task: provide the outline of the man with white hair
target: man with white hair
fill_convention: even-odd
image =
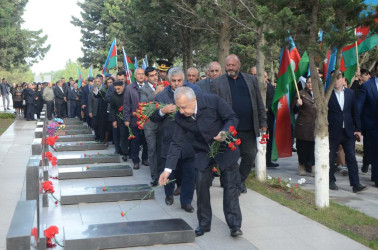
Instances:
[[[175,90],[174,97],[175,103],[179,110],[174,117],[177,124],[174,131],[171,144],[168,152],[164,172],[160,175],[159,182],[161,186],[167,184],[169,175],[174,170],[181,155],[187,134],[188,133],[192,134],[194,138],[192,142],[193,148],[195,152],[194,160],[197,171],[197,181],[196,185],[197,197],[197,216],[199,221],[199,225],[195,231],[196,236],[201,236],[206,232],[210,232],[212,216],[210,200],[210,187],[213,179],[212,168],[217,163],[221,172],[222,183],[224,188],[224,195],[223,208],[227,224],[233,237],[238,236],[243,234],[240,228],[242,219],[237,188],[238,177],[237,164],[240,155],[238,149],[233,151],[228,147],[220,153],[216,154],[214,158],[209,158],[209,145],[216,141],[223,142],[225,139],[225,131],[229,130],[231,126],[237,127],[238,123],[238,117],[231,108],[223,99],[218,96],[209,94],[196,94],[190,87],[181,87]]]
[[[199,78],[199,72],[197,68],[191,67],[187,70],[187,81],[191,83],[196,84]]]
[[[197,82],[197,84],[201,89],[203,93],[210,93],[210,86],[212,81],[217,78],[222,74],[222,70],[221,66],[217,61],[216,63],[215,61],[210,63],[208,69],[207,68],[208,76],[208,77],[204,79]]]

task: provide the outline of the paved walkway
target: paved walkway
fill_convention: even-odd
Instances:
[[[364,246],[265,197],[250,190],[240,198],[243,217],[243,237],[233,238],[229,236],[229,231],[225,223],[222,207],[222,189],[219,184],[219,178],[216,179],[211,190],[213,210],[213,220],[212,231],[201,237],[196,238],[195,242],[190,244],[170,245],[133,248],[134,249],[257,249],[367,249]],[[0,250],[5,249],[5,237],[17,202],[21,197],[27,161],[31,152],[31,144],[34,134],[35,123],[22,120],[17,120],[0,138],[0,166],[2,170],[0,178],[0,187],[3,191],[0,195],[1,206],[0,221]],[[134,202],[111,202],[113,203],[81,204],[73,206],[54,206],[44,209],[45,218],[49,218],[48,224],[55,222],[63,224],[73,222],[87,224],[113,222],[123,219],[119,215],[121,210],[130,206]],[[197,224],[196,215],[184,212],[179,205],[178,198],[175,198],[175,203],[169,207],[164,204],[164,195],[163,188],[158,188],[155,200],[143,201],[139,207],[129,212],[127,220],[138,220],[160,218],[179,217],[184,219],[194,228]],[[80,185],[107,182],[117,185],[117,183],[124,183],[126,177],[111,178],[59,181],[60,185]],[[149,167],[142,166],[140,170],[136,171],[133,177],[135,182],[149,182]],[[77,217],[68,216],[75,213]],[[68,217],[72,219],[66,221]],[[151,210],[152,205],[155,209]]]

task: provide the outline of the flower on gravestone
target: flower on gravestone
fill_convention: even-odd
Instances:
[[[82,142],[80,142],[80,145],[82,145]]]
[[[86,166],[86,169],[89,170],[91,168],[88,166]]]
[[[98,152],[97,155],[100,155],[100,152]]]
[[[279,176],[277,179],[278,184],[279,183],[281,183],[281,178]]]
[[[104,191],[108,191],[108,188],[107,187],[103,187],[102,190],[102,191],[106,192]]]
[[[296,184],[294,186],[296,189],[300,187],[298,186],[300,185]]]
[[[84,157],[86,157],[86,153],[84,153]]]
[[[59,230],[58,227],[54,226],[50,226],[50,227],[45,230],[44,229],[44,234],[46,238],[46,246],[47,248],[51,248],[56,247],[56,243],[57,244],[62,247],[63,247],[62,245],[58,243],[55,237],[56,234],[59,234]],[[55,243],[52,242],[53,239]]]
[[[290,188],[291,186],[288,182],[286,185],[287,188]]]
[[[42,187],[45,192],[45,193],[50,194],[50,195],[55,201],[55,204],[57,204],[56,202],[59,202],[59,200],[53,195],[55,192],[53,185],[54,184],[50,181],[45,181],[42,183]]]
[[[268,180],[272,180],[272,178],[269,174],[267,177]]]
[[[123,218],[126,214],[126,211],[121,211],[121,215]]]
[[[31,236],[34,237],[35,242],[37,242],[38,238],[38,231],[37,227],[33,227],[31,231]]]

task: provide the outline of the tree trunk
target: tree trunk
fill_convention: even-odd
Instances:
[[[264,28],[262,24],[258,29],[256,48],[257,60],[257,76],[262,98],[265,106],[266,104],[266,94],[267,86],[265,82],[264,72],[265,56],[262,49],[265,43],[264,32],[263,34]],[[261,139],[260,134],[257,138],[257,153],[255,162],[256,170],[256,178],[262,182],[266,180],[266,144],[260,144],[259,142]]]
[[[187,51],[186,49],[187,57],[187,67],[193,67],[193,43],[191,34],[191,30],[189,29],[187,29]],[[185,73],[186,71],[188,69],[185,69]]]
[[[312,50],[309,51],[309,59],[311,78],[317,113],[315,124],[315,205],[321,208],[329,207],[329,149],[328,126],[328,121],[327,117],[328,111],[328,101],[325,100],[324,86],[320,81],[316,68],[315,59],[315,52]],[[314,0],[312,4],[312,23],[310,27],[310,34],[309,45],[310,47],[316,44],[317,28],[317,19],[319,8],[319,0]]]
[[[217,57],[222,69],[225,69],[225,58],[229,55],[230,47],[230,26],[229,21],[227,16],[224,16],[219,31],[218,47],[217,52]]]
[[[271,72],[271,80],[270,78],[271,82],[270,80],[271,84],[275,85],[274,84],[275,80],[275,74],[274,65],[274,61],[272,57],[271,58],[270,68]]]

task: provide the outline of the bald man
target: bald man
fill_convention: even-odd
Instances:
[[[265,108],[256,76],[254,76],[240,72],[241,63],[239,57],[236,55],[232,54],[226,57],[225,68],[226,73],[214,80],[211,84],[210,88],[212,92],[222,97],[232,108],[239,118],[239,123],[237,128],[238,136],[242,142],[240,146],[241,161],[239,169],[240,177],[240,192],[246,194],[247,190],[244,183],[248,176],[254,163],[257,151],[256,144],[256,137],[260,137],[260,131],[267,131],[267,121]]]
[[[208,74],[208,77],[205,79],[198,81],[197,85],[200,87],[202,92],[205,93],[210,93],[210,84],[213,80],[217,78],[222,74],[222,70],[221,66],[217,61],[216,63],[215,61],[210,63],[207,70]]]

